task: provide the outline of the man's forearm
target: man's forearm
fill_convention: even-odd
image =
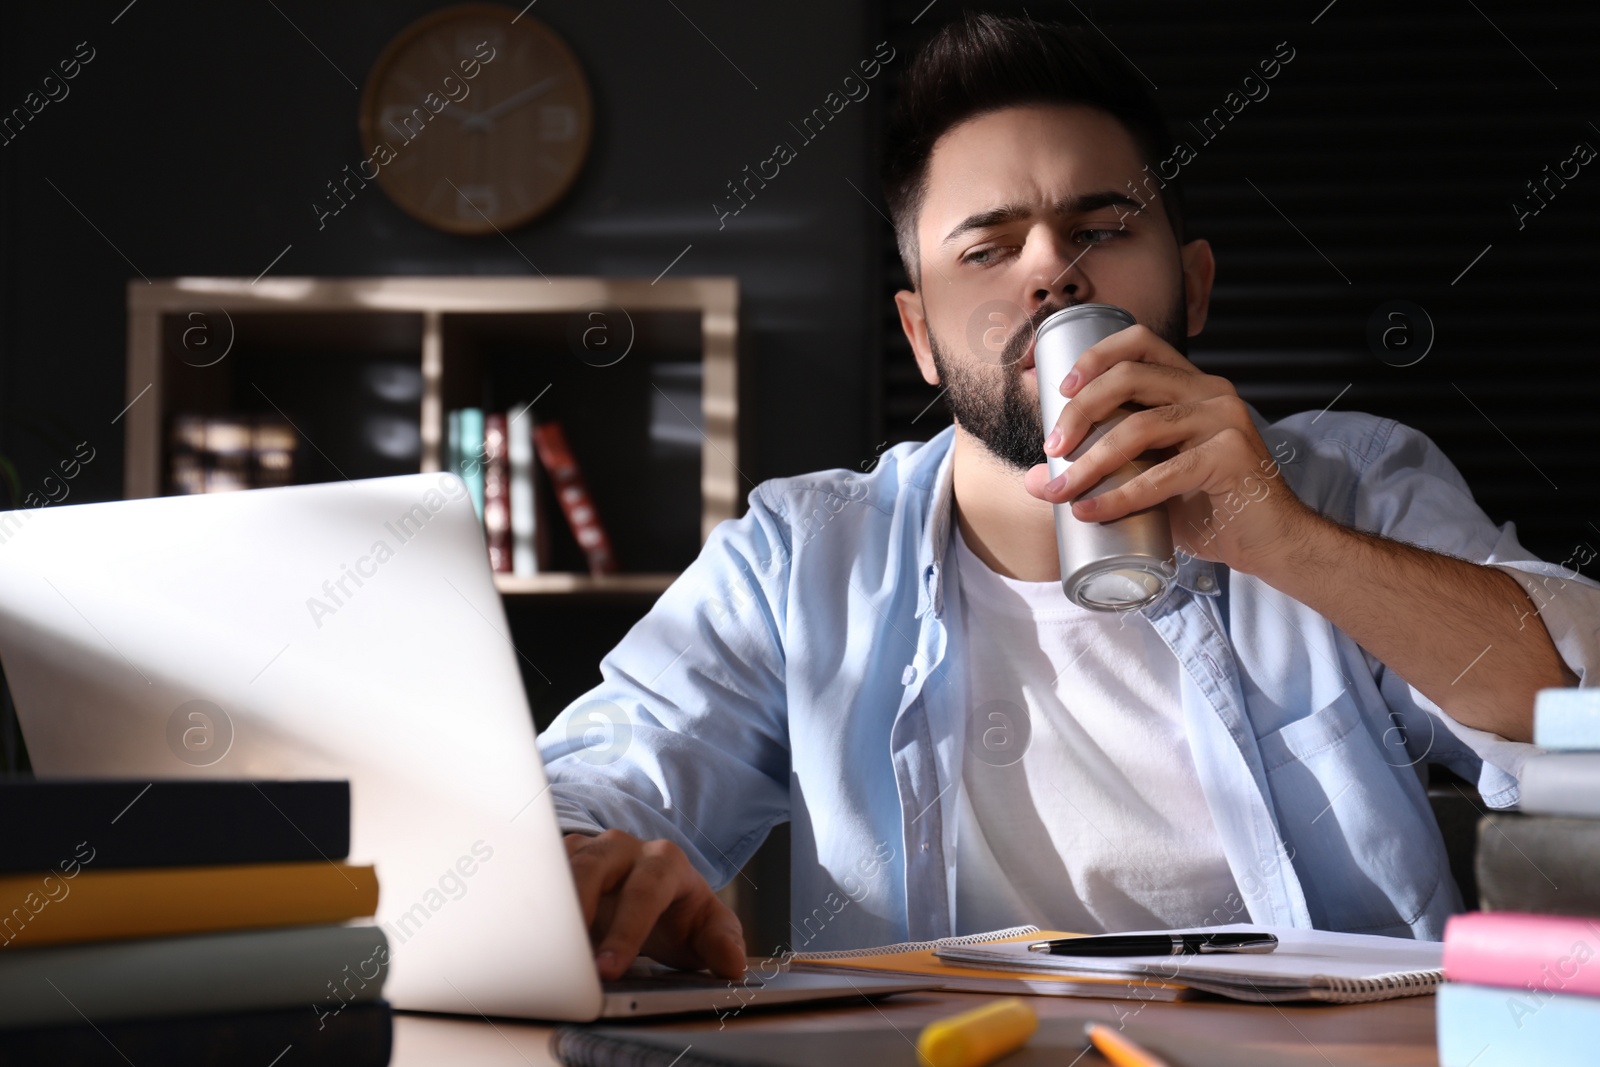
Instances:
[[[1350,529],[1310,512],[1305,522],[1273,560],[1252,573],[1323,615],[1384,664],[1463,724],[1519,741],[1531,740],[1533,698],[1539,688],[1576,684],[1544,626],[1524,624],[1535,608],[1520,585],[1505,572]]]

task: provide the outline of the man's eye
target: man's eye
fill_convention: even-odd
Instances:
[[[1102,243],[1126,235],[1127,231],[1121,227],[1116,229],[1089,229],[1080,231],[1076,236],[1079,241],[1092,245]]]
[[[966,254],[961,258],[963,263],[982,266],[992,261],[996,256],[996,250],[991,248],[974,250]]]

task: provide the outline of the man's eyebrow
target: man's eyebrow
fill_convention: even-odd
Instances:
[[[946,237],[941,244],[948,244],[965,234],[977,230],[985,229],[1015,221],[1031,214],[1031,209],[1023,205],[1006,205],[970,215],[961,221]]]
[[[1147,205],[1123,193],[1108,190],[1086,194],[1079,197],[1064,198],[1056,203],[1056,210],[1059,215],[1086,214],[1106,207],[1119,206],[1132,207],[1136,213],[1145,209]]]
[[[1054,206],[1057,215],[1072,215],[1085,214],[1108,207],[1125,206],[1132,208],[1136,213],[1144,210],[1147,205],[1123,193],[1107,190],[1059,199]],[[948,244],[967,233],[1015,221],[1031,214],[1031,209],[1024,205],[1004,205],[970,215],[961,221],[940,244]]]

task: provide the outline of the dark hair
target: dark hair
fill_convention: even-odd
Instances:
[[[1016,105],[1064,103],[1091,105],[1115,116],[1131,134],[1145,163],[1153,170],[1171,144],[1166,118],[1147,91],[1142,75],[1099,35],[1078,26],[1007,16],[971,13],[943,27],[914,59],[899,82],[899,93],[888,118],[883,165],[885,196],[905,269],[913,286],[919,285],[916,224],[925,196],[928,164],[935,142],[951,128],[977,115]],[[1181,191],[1176,179],[1164,179],[1163,206],[1180,244],[1183,238]]]

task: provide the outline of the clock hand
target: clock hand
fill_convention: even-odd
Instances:
[[[464,123],[465,129],[485,130],[491,127],[495,119],[545,93],[561,80],[562,75],[553,75],[528,87],[482,112],[473,113]]]

